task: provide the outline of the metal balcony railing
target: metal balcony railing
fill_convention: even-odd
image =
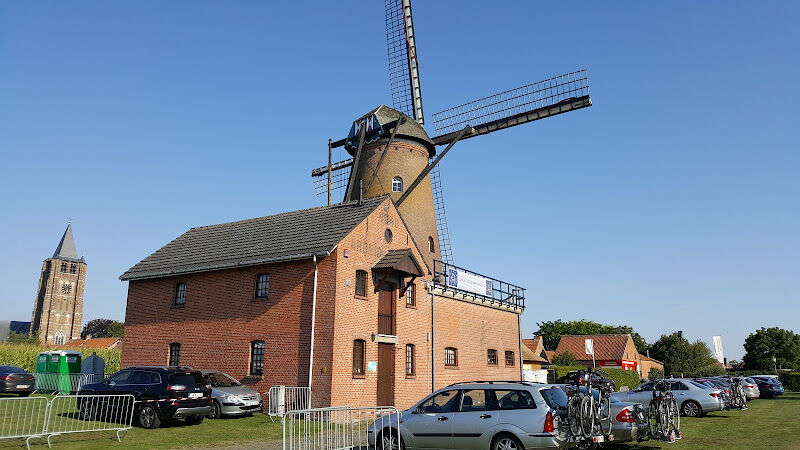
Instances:
[[[516,308],[525,309],[525,288],[508,283],[441,261],[435,260],[434,265],[434,276],[433,283],[436,288],[474,298],[473,299]]]

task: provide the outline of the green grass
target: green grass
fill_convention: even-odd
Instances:
[[[619,449],[651,448],[690,449],[709,449],[713,448],[742,449],[768,448],[773,449],[800,449],[800,392],[789,392],[775,399],[758,399],[749,403],[749,408],[744,411],[735,410],[714,412],[700,418],[682,418],[681,422],[682,440],[672,444],[648,441],[633,445],[622,445],[612,447]]]
[[[761,399],[751,402],[748,410],[715,412],[700,418],[682,418],[681,425],[684,438],[673,445],[650,441],[632,445],[617,445],[609,448],[634,450],[638,448],[704,449],[715,448],[746,448],[795,449],[800,448],[800,393],[791,392],[775,399]],[[261,448],[268,447],[279,448],[282,433],[281,422],[272,422],[267,415],[257,414],[251,417],[216,420],[206,420],[197,426],[186,426],[179,422],[154,430],[135,428],[129,431],[121,444],[117,443],[113,433],[105,432],[79,434],[54,438],[54,449],[158,448],[224,447],[237,448]],[[0,449],[11,448],[24,448],[24,440],[0,440]],[[44,448],[44,440],[34,441],[35,447]]]

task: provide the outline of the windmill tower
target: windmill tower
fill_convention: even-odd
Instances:
[[[442,183],[438,163],[458,141],[590,106],[588,71],[584,69],[560,75],[473,101],[432,114],[436,137],[430,138],[423,127],[424,123],[419,69],[410,0],[385,0],[385,6],[390,87],[393,109],[382,105],[359,118],[353,123],[347,138],[329,142],[328,165],[312,170],[312,178],[318,195],[327,192],[329,205],[334,192],[344,189],[344,200],[355,200],[363,196],[391,194],[397,208],[428,263],[433,267],[432,260],[441,260],[452,265],[453,256],[442,194]],[[351,158],[336,162],[331,161],[331,149],[344,146]],[[446,146],[437,156],[436,146]]]

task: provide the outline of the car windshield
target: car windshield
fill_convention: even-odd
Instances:
[[[567,403],[568,399],[564,391],[557,387],[551,387],[553,388],[541,389],[540,393],[549,407],[554,408],[563,409],[567,407]]]
[[[230,387],[241,386],[241,383],[227,374],[219,372],[212,372],[204,375],[204,377],[208,383],[213,387]]]

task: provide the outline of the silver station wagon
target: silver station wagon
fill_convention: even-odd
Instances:
[[[395,441],[398,432],[379,429],[378,421],[368,430],[369,444],[382,449],[469,449],[516,450],[536,448],[558,448],[565,444],[558,436],[558,414],[548,404],[544,397],[554,385],[523,382],[501,382],[487,381],[455,384],[436,391],[407,410],[400,413],[399,423],[400,447]]]

